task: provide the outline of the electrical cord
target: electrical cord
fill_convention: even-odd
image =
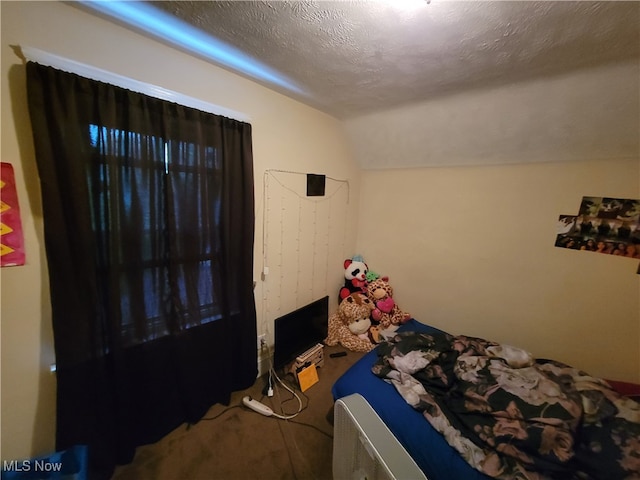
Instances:
[[[242,405],[232,405],[216,415],[211,417],[205,417],[200,420],[201,421],[208,421],[215,420],[224,414],[233,409],[242,407],[240,406]]]
[[[224,414],[231,410],[236,408],[240,408],[240,405],[233,405],[229,407],[228,407],[216,415],[211,417],[204,417],[199,420],[200,421],[206,421],[215,420],[217,419]],[[187,431],[191,429],[191,427],[195,425],[195,423],[188,422],[186,426]]]
[[[271,398],[273,396],[274,388],[277,395],[277,399],[280,406],[280,413],[273,412],[273,416],[279,419],[286,420],[294,418],[302,412],[306,408],[297,393],[282,380],[278,375],[274,367],[269,346],[265,344],[265,346],[269,360],[270,366],[268,373],[268,381],[267,396]],[[298,402],[298,411],[290,414],[283,411],[283,402],[279,394],[278,383],[295,397]]]
[[[303,426],[311,428],[326,436],[331,439],[333,439],[333,435],[324,431],[316,426],[311,424],[306,423],[295,420],[289,420],[290,423],[292,423]]]
[[[293,376],[290,374],[279,380],[289,386],[290,389],[296,390],[297,394],[304,399],[304,403],[305,405],[303,409],[306,409],[309,402],[309,398],[301,391],[297,391],[297,385],[295,382],[288,379],[289,376]],[[292,394],[290,397],[283,400],[282,403],[286,403],[291,401],[296,397]]]
[[[282,401],[279,394],[279,390],[276,384],[276,392],[278,401],[280,404],[280,410],[283,414],[276,414],[274,411],[274,416],[281,419],[288,420],[294,418],[302,412],[304,408],[303,403],[301,399],[295,391],[287,385],[284,381],[280,379],[276,372],[274,368],[270,368],[270,373],[276,380],[279,383],[296,398],[299,404],[298,411],[292,414],[286,414],[282,407],[283,402]]]
[[[317,480],[312,468],[309,465],[296,440],[295,436],[289,427],[285,427],[286,424],[292,423],[312,428],[331,439],[333,439],[332,435],[311,424],[292,420],[308,407],[309,402],[309,398],[300,391],[300,396],[293,388],[288,385],[286,381],[280,378],[275,370],[268,345],[263,344],[260,346],[267,349],[270,366],[267,376],[267,382],[262,392],[262,396],[260,403],[265,399],[265,395],[271,399],[275,393],[275,399],[272,400],[272,405],[276,400],[279,405],[280,414],[265,405],[259,406],[249,406],[254,410],[258,411],[264,415],[285,421],[283,422],[277,422],[283,440],[285,445],[293,443],[293,449],[297,454],[302,462],[305,470],[304,478]],[[298,480],[300,472],[296,471],[296,464],[293,457],[291,448],[286,448],[286,450],[292,474],[294,480]],[[292,413],[285,412],[284,405],[295,398],[298,403],[298,408],[296,412]],[[280,386],[292,395],[284,400],[281,395],[281,391]],[[286,429],[291,438],[287,441]],[[269,411],[264,413],[262,406]],[[302,401],[301,396],[305,398],[305,402]]]
[[[299,425],[311,428],[328,437],[329,438],[333,438],[333,435],[324,431],[318,427],[312,424],[307,423],[291,419],[288,419],[289,422]],[[301,411],[308,409],[309,398],[302,393],[298,394],[305,400],[304,405]],[[281,404],[283,405],[295,398],[294,396],[289,397],[291,398],[281,400]],[[261,402],[266,398],[264,393],[260,400]]]

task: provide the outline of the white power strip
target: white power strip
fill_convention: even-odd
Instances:
[[[275,414],[272,409],[257,400],[253,399],[249,396],[245,396],[243,399],[243,404],[249,408],[265,416],[271,416]]]

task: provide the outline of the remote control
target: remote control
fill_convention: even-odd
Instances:
[[[331,353],[329,356],[332,358],[340,357],[348,355],[347,354],[347,353],[343,351],[341,351],[339,352]]]
[[[253,399],[249,396],[245,396],[243,399],[243,404],[253,410],[265,416],[272,416],[273,414],[272,409],[257,400]]]

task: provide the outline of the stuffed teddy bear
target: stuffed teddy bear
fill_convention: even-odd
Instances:
[[[353,293],[343,299],[338,308],[338,310],[329,317],[328,326],[328,335],[324,342],[327,346],[334,346],[339,344],[350,350],[358,352],[367,352],[371,350],[375,347],[375,339],[376,327],[372,330],[372,326],[370,317],[374,306],[372,302],[368,299],[366,295],[359,293]]]
[[[379,323],[380,329],[386,329],[394,325],[398,325],[406,323],[411,317],[409,313],[402,311],[395,302],[393,298],[393,289],[388,281],[388,277],[382,277],[368,283],[367,288],[367,295],[369,299],[375,305],[371,315],[373,320]]]
[[[361,256],[357,255],[344,261],[344,271],[345,283],[339,293],[339,302],[340,302],[353,293],[362,293],[366,295],[366,287],[367,283],[366,276],[368,271],[368,267]]]

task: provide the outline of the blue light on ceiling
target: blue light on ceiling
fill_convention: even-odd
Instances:
[[[97,11],[137,28],[190,52],[259,81],[269,83],[280,87],[299,95],[308,96],[306,92],[289,79],[237,49],[209,35],[187,23],[144,2],[138,1],[102,1],[80,0],[79,3],[90,9]]]

